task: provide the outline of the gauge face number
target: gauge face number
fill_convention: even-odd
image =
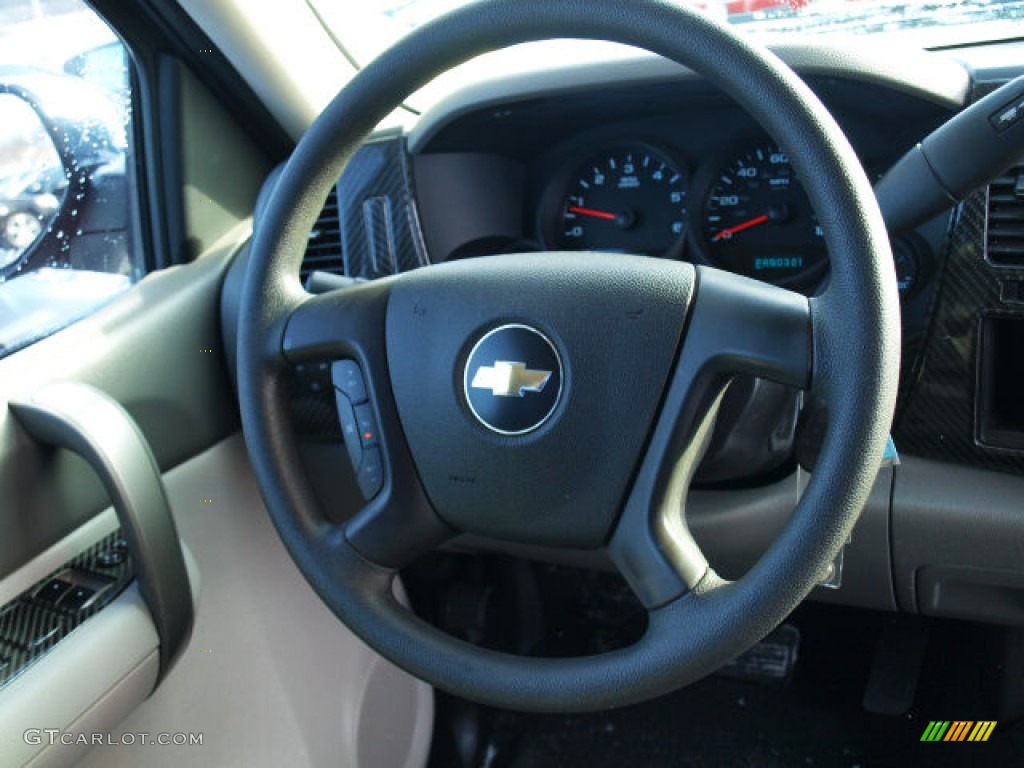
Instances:
[[[570,177],[566,194],[561,201],[555,226],[558,246],[565,249],[624,252],[656,256],[668,255],[682,240],[687,224],[687,180],[682,170],[661,151],[638,145],[630,145],[601,153],[580,166]]]
[[[776,146],[765,144],[743,154],[722,169],[714,180],[706,200],[703,221],[704,237],[713,263],[724,269],[771,282],[787,282],[818,273],[825,262],[826,254],[822,229],[785,153]]]

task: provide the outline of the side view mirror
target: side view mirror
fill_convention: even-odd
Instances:
[[[0,280],[45,267],[83,269],[104,272],[120,272],[120,262],[127,258],[127,195],[125,123],[129,115],[113,95],[78,76],[26,67],[0,67]]]
[[[0,357],[79,319],[130,286],[138,276],[130,185],[126,126],[131,118],[131,101],[103,89],[80,76],[21,65],[0,65]]]
[[[10,93],[0,93],[0,276],[12,272],[29,250],[53,224],[66,194],[68,182],[64,166],[45,124],[29,104],[20,97]]]

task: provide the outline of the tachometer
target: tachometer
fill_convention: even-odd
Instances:
[[[680,166],[660,150],[638,143],[630,143],[604,151],[583,163],[570,175],[553,216],[549,218],[549,242],[561,249],[627,252],[654,256],[671,255],[680,247],[687,224],[687,195],[688,179]]]
[[[822,231],[804,190],[797,179],[786,155],[775,145],[766,143],[738,156],[722,168],[714,179],[705,201],[702,225],[705,246],[714,265],[730,271],[774,283],[803,282],[823,272],[827,257]]]

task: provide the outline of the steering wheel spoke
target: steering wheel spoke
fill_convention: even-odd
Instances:
[[[361,556],[380,566],[397,570],[410,564],[454,535],[455,531],[437,516],[419,479],[407,441],[402,431],[395,403],[386,379],[386,369],[361,368],[366,395],[352,395],[353,366],[355,360],[347,360],[334,365],[334,379],[339,412],[343,414],[351,399],[362,399],[351,411],[351,422],[344,415],[341,420],[346,442],[361,491],[369,501],[345,526],[345,538]],[[349,434],[348,429],[354,425],[356,434]]]
[[[399,570],[452,536],[452,530],[435,515],[420,483],[398,417],[391,389],[384,341],[386,312],[394,280],[378,280],[315,296],[297,303],[280,324],[279,356],[285,364],[329,363],[342,433],[358,484],[367,504],[344,524],[342,536],[362,557],[381,567]],[[326,544],[338,532],[327,529],[320,532]]]
[[[391,280],[377,280],[310,297],[292,307],[281,327],[280,340],[280,356],[286,362],[294,365],[308,362],[349,358],[366,360],[377,355],[383,347],[385,317],[392,284]]]
[[[454,531],[437,518],[414,474],[410,474],[402,458],[393,459],[387,463],[389,476],[382,491],[345,524],[344,534],[347,541],[362,557],[379,566],[393,570],[399,570],[413,563],[421,556],[434,550],[454,535]]]
[[[698,270],[698,287],[691,312],[686,341],[677,371],[696,386],[727,375],[748,374],[802,389],[811,387],[814,331],[809,300],[800,294],[730,273],[701,266]]]
[[[665,604],[704,582],[709,583],[710,567],[685,524],[685,497],[712,431],[721,400],[733,374],[754,375],[799,388],[809,388],[812,376],[813,346],[813,324],[808,300],[804,296],[716,269],[698,268],[697,287],[692,302],[686,334],[659,420],[623,514],[609,545],[613,559],[648,608]]]

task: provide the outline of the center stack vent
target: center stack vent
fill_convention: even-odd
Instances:
[[[991,182],[988,191],[988,208],[986,242],[987,259],[995,266],[1014,267],[1024,267],[1024,164],[1019,164]]]
[[[322,211],[310,234],[300,272],[302,282],[305,284],[309,274],[315,271],[322,271],[340,275],[344,274],[344,266],[337,186],[329,194]]]

